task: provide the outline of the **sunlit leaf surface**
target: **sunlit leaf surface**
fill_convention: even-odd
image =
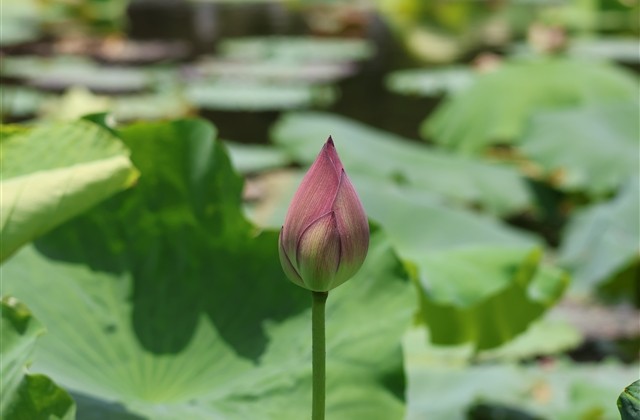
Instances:
[[[132,184],[136,177],[136,172],[129,159],[128,152],[121,142],[108,131],[88,121],[78,121],[70,123],[44,125],[2,134],[2,153],[0,160],[2,164],[1,183],[2,191],[0,227],[1,243],[0,261],[6,259],[21,246],[58,225],[90,208],[97,203]]]

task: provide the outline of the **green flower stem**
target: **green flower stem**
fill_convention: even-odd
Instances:
[[[312,291],[313,300],[312,305],[312,377],[312,420],[324,420],[325,416],[326,369],[325,317],[325,308],[328,292],[318,292]]]

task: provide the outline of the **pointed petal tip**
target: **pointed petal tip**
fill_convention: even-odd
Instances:
[[[331,146],[334,146],[334,142],[331,135],[328,138],[326,143]]]

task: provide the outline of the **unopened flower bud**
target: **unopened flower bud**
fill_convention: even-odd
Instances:
[[[369,229],[366,215],[355,190],[347,176],[330,137],[301,183],[290,205],[279,238],[279,251],[281,263],[288,278],[300,286],[313,291],[328,291],[338,286],[354,276],[363,263],[367,253],[369,241]]]

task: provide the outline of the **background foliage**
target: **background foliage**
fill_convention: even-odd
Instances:
[[[638,331],[639,171],[637,4],[607,1],[552,4],[529,2],[315,1],[224,2],[213,0],[163,3],[114,0],[72,3],[4,1],[0,25],[2,111],[0,241],[2,313],[0,417],[10,419],[299,419],[308,417],[310,402],[310,297],[285,279],[277,259],[277,235],[293,191],[330,134],[370,218],[372,241],[366,264],[356,277],[330,294],[328,306],[328,419],[496,419],[503,418],[594,419],[633,418],[637,411]]]

